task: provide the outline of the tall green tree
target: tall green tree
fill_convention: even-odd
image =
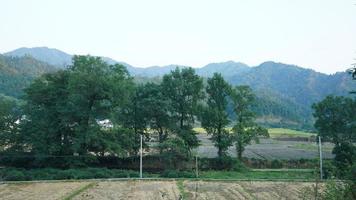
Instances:
[[[66,70],[57,72],[52,74],[46,74],[35,80],[30,87],[26,89],[26,96],[27,104],[25,107],[25,118],[21,124],[23,124],[22,132],[25,137],[25,141],[34,153],[48,155],[72,155],[77,152],[81,155],[87,155],[91,152],[101,154],[105,152],[115,154],[120,154],[119,150],[126,149],[119,146],[124,144],[108,138],[126,138],[119,135],[126,131],[116,132],[112,131],[117,129],[111,129],[102,124],[102,120],[108,120],[114,128],[119,126],[115,117],[117,111],[121,109],[128,102],[129,92],[133,86],[132,80],[125,68],[121,65],[109,65],[97,57],[85,56],[74,56],[73,61],[73,65]]]
[[[183,140],[185,144],[190,150],[193,148],[198,146],[199,144],[196,134],[192,129],[198,112],[198,104],[204,96],[203,89],[203,83],[202,78],[195,74],[194,69],[190,68],[186,68],[182,69],[176,68],[175,70],[168,74],[163,77],[162,85],[163,93],[169,100],[171,107],[170,113],[172,118],[175,119],[175,128],[174,132]]]
[[[232,98],[235,112],[236,116],[236,122],[232,130],[233,130],[235,145],[237,153],[237,157],[241,160],[243,151],[244,151],[246,146],[251,143],[251,141],[259,142],[259,136],[263,136],[268,137],[269,135],[266,129],[259,126],[254,122],[255,118],[255,114],[251,111],[255,98],[255,96],[249,86],[238,86],[233,89],[232,94]]]
[[[227,112],[228,99],[231,92],[231,87],[224,79],[219,73],[214,73],[213,77],[209,78],[208,77],[206,89],[207,99],[207,107],[203,108],[202,119],[202,127],[206,130],[208,134],[212,136],[211,139],[214,143],[214,145],[218,150],[218,155],[221,159],[221,157],[226,156],[226,152],[232,144],[232,136],[226,128],[230,121]]]
[[[134,146],[132,154],[137,154],[139,150],[140,146],[140,135],[148,137],[148,132],[149,118],[148,114],[149,112],[149,108],[146,104],[146,96],[147,94],[145,85],[141,84],[135,87],[129,99],[131,99],[122,110],[120,114],[120,121],[125,128],[131,129],[134,135],[133,140],[134,138]]]
[[[23,136],[25,146],[30,146],[31,150],[34,154],[55,155],[73,155],[73,149],[72,145],[75,137],[74,132],[75,123],[72,119],[71,112],[68,107],[68,99],[69,93],[67,89],[69,78],[69,71],[59,71],[52,74],[46,74],[34,80],[34,82],[25,90],[26,96],[25,95],[26,104],[24,108],[25,117],[21,122],[21,133]]]
[[[356,140],[356,100],[348,97],[338,96],[328,96],[320,102],[313,105],[314,113],[314,117],[316,118],[315,125],[314,125],[322,139],[327,141],[328,140],[335,144],[333,151],[335,155],[334,159],[336,166],[339,170],[339,174],[343,175],[349,170],[351,166],[356,164],[356,149],[354,143]]]
[[[158,135],[158,140],[159,144],[161,144],[168,139],[171,132],[172,124],[172,119],[169,114],[170,109],[170,105],[167,97],[163,93],[162,86],[154,83],[148,83],[144,85],[144,91],[142,100],[145,107],[145,114],[147,118],[147,122],[150,128],[153,133]],[[160,147],[160,153],[162,153],[162,149]]]
[[[132,90],[132,79],[129,75],[125,67],[119,64],[109,65],[98,57],[84,56],[75,56],[73,59],[73,65],[69,67],[70,76],[68,84],[69,98],[68,96],[69,105],[68,105],[72,112],[74,118],[77,123],[75,127],[77,137],[76,149],[80,154],[85,154],[90,150],[91,142],[94,142],[101,127],[98,123],[98,121],[106,119],[113,119],[112,110],[124,105],[129,96],[128,91]]]

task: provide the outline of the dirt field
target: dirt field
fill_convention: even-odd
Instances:
[[[195,199],[199,200],[212,199],[223,199],[227,200],[246,199],[254,199],[263,200],[278,199],[299,200],[300,193],[305,187],[313,185],[311,183],[295,182],[291,183],[285,182],[231,182],[230,183],[224,182],[204,182],[200,181],[198,182],[185,182],[184,185],[187,191],[188,199]]]
[[[204,181],[182,181],[183,188],[178,188],[177,181],[134,181],[111,181],[91,182],[66,182],[11,184],[4,184],[0,185],[0,199],[12,200],[35,199],[64,199],[70,197],[69,199],[82,200],[99,199],[98,200],[114,199],[143,200],[162,200],[195,199],[199,200],[212,199],[226,200],[247,199],[292,199],[290,200],[299,199],[299,194],[306,186],[312,186],[312,183],[298,182],[277,182],[257,181],[253,182],[249,181],[230,182]],[[91,187],[84,187],[89,185]]]
[[[91,188],[83,192],[74,198],[76,200],[98,199],[102,200],[107,199],[111,199],[124,200],[129,199],[136,200],[140,199],[151,200],[162,200],[179,199],[179,192],[176,183],[173,181],[119,181],[114,182],[100,182]]]
[[[28,183],[22,184],[0,184],[0,200],[33,200],[44,199],[49,200],[62,199],[76,190],[88,184],[87,182],[60,182],[56,183]]]
[[[315,142],[293,141],[282,141],[272,138],[267,139],[261,139],[259,144],[252,143],[251,145],[248,145],[243,153],[243,156],[248,158],[265,159],[269,160],[278,159],[286,159],[284,160],[293,159],[313,159],[319,157],[318,148]],[[209,136],[205,134],[199,134],[198,137],[201,143],[197,150],[199,157],[207,157],[212,158],[217,156],[217,150],[212,143]],[[323,158],[328,159],[333,158],[332,152],[333,145],[329,143],[323,143]],[[236,157],[236,152],[234,147],[230,147],[228,151],[231,157]]]

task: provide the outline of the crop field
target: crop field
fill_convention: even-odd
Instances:
[[[294,138],[307,138],[313,136],[313,134],[304,132],[291,130],[287,129],[269,129],[271,137],[269,138],[260,138],[260,142],[258,144],[253,142],[252,144],[247,146],[243,154],[244,157],[251,158],[272,160],[277,159],[283,160],[296,159],[311,159],[318,158],[319,155],[318,150],[318,145],[314,142],[312,140],[308,141],[302,141],[294,140]],[[217,150],[214,146],[210,139],[209,140],[210,136],[205,133],[203,129],[198,128],[197,131],[199,132],[198,137],[200,141],[201,145],[197,150],[197,154],[201,157],[207,157],[212,158],[217,156]],[[332,151],[333,145],[330,143],[323,143],[322,148],[323,158],[329,159],[333,158]],[[232,157],[236,157],[236,151],[234,147],[230,147],[229,153]]]
[[[79,200],[96,199],[100,200],[113,199],[121,199],[138,200],[142,199],[151,200],[202,199],[219,199],[223,200],[242,199],[299,199],[300,193],[305,187],[312,186],[314,183],[302,182],[279,182],[257,181],[235,181],[231,182],[223,181],[191,181],[187,180],[169,181],[150,181],[146,180],[142,181],[136,180],[130,181],[101,181],[91,182],[87,181],[79,182],[58,182],[38,183],[4,184],[0,185],[0,197],[3,199],[14,200],[31,199],[70,199]]]

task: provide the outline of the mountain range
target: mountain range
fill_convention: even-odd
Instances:
[[[337,95],[349,95],[349,91],[356,89],[356,84],[346,72],[340,72],[330,75],[320,73],[310,69],[306,69],[298,66],[269,61],[252,67],[240,62],[228,61],[226,62],[212,63],[200,68],[195,68],[197,74],[206,78],[211,76],[216,72],[221,73],[228,82],[233,85],[250,85],[256,93],[258,102],[256,108],[258,115],[258,120],[261,124],[265,124],[275,126],[295,126],[295,128],[307,127],[311,127],[312,121],[312,114],[311,105],[321,100],[326,96],[330,94]],[[32,79],[43,73],[57,71],[55,70],[62,69],[71,64],[72,55],[59,50],[45,47],[38,47],[34,48],[20,48],[0,55],[0,93],[11,96],[18,97],[22,95],[22,89],[28,86]],[[147,80],[158,79],[177,67],[188,67],[175,65],[161,66],[155,66],[144,68],[134,67],[124,62],[116,61],[107,57],[101,58],[110,64],[119,63],[125,66],[131,75]]]

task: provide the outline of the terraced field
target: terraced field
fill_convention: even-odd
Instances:
[[[310,187],[314,183],[300,182],[278,182],[256,181],[236,181],[232,182],[220,181],[172,181],[140,181],[137,180],[133,181],[103,181],[91,182],[87,181],[79,182],[49,182],[45,183],[5,184],[0,185],[0,195],[1,199],[13,200],[34,199],[65,199],[86,200],[93,199],[104,200],[108,199],[149,200],[167,200],[190,199],[202,200],[209,199],[229,200],[246,199],[288,199],[295,200],[300,199],[300,194],[305,187]]]

